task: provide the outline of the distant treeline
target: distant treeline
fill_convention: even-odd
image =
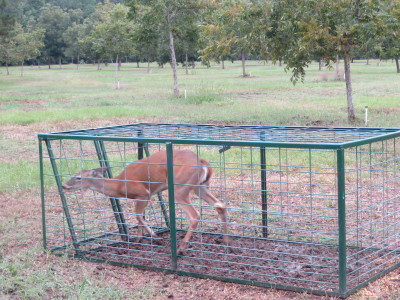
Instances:
[[[397,18],[397,29],[394,23],[390,25],[390,17],[380,19],[380,27],[386,30],[359,32],[356,22],[350,29],[354,32],[345,33],[346,24],[341,32],[335,32],[336,36],[357,33],[356,39],[364,39],[358,47],[352,47],[351,54],[353,58],[370,58],[399,59],[399,31],[398,27],[399,9],[399,1],[320,1],[319,7],[332,2],[331,12],[314,12],[310,19],[294,20],[301,15],[310,15],[303,10],[311,8],[304,5],[295,4],[291,1],[276,1],[268,0],[258,1],[244,0],[206,1],[202,0],[166,1],[155,0],[151,1],[117,0],[110,1],[88,0],[0,0],[1,13],[0,30],[1,37],[0,62],[4,65],[13,65],[22,63],[39,64],[97,62],[127,61],[144,62],[158,62],[160,66],[171,61],[168,31],[166,27],[171,26],[175,39],[174,44],[177,61],[192,66],[201,59],[207,64],[211,60],[218,61],[252,58],[269,58],[290,63],[284,47],[288,49],[298,41],[295,37],[296,31],[309,30],[309,34],[315,35],[315,40],[310,44],[305,38],[303,47],[314,46],[314,51],[307,50],[307,59],[312,59],[329,61],[334,55],[335,46],[339,51],[342,46],[338,40],[330,40],[329,34],[323,36],[325,30],[338,30],[334,26],[350,16],[338,16],[334,3],[339,3],[345,10],[346,2],[361,2],[359,12],[354,12],[354,19],[369,18],[378,12],[382,15],[392,14],[392,20]],[[173,19],[170,24],[162,19],[168,19],[168,9]],[[159,8],[164,8],[164,15],[159,15]],[[324,18],[322,24],[313,24]],[[296,52],[305,52],[297,46]],[[305,20],[309,24],[302,24]]]

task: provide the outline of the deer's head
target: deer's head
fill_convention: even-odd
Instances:
[[[106,171],[109,168],[105,167],[101,167],[103,168],[99,168],[90,170],[83,170],[78,173],[77,173],[68,181],[62,185],[63,189],[67,191],[84,190],[89,189],[93,189],[95,185],[100,181],[98,180],[104,178],[103,175]]]

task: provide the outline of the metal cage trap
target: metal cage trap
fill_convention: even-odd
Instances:
[[[44,247],[56,254],[159,270],[165,270],[198,277],[345,297],[400,265],[400,129],[246,126],[237,126],[139,123],[129,125],[45,134],[39,135]],[[100,168],[104,174],[98,182],[104,185],[103,190],[67,189],[62,185],[82,170],[92,170]],[[205,189],[225,205],[226,221],[217,207],[200,194]],[[126,193],[117,195],[104,191],[110,183],[119,184]],[[140,186],[153,197],[132,196],[127,192]],[[197,158],[195,162],[181,159],[181,154],[194,152]],[[147,206],[144,212],[137,210],[135,206],[144,201]],[[181,242],[189,231],[194,233],[189,241]],[[186,197],[181,195],[182,190],[195,191]],[[152,160],[159,152],[163,159]],[[134,168],[128,177],[128,168]]]

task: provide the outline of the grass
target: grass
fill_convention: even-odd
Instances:
[[[27,124],[41,122],[55,122],[59,120],[67,120],[98,119],[104,117],[116,119],[125,116],[162,118],[167,121],[190,122],[224,122],[257,123],[279,125],[312,125],[316,123],[334,124],[340,126],[347,126],[345,87],[345,83],[337,81],[323,81],[318,78],[317,64],[312,64],[308,72],[305,83],[298,83],[294,87],[290,81],[290,73],[285,73],[282,67],[250,62],[249,69],[253,77],[249,78],[241,78],[238,64],[230,65],[225,71],[214,65],[211,69],[199,67],[192,74],[184,75],[184,70],[180,70],[180,82],[181,98],[171,98],[171,77],[169,69],[160,69],[153,66],[153,73],[147,74],[145,68],[136,68],[129,64],[125,64],[120,74],[121,90],[114,90],[114,70],[112,66],[104,67],[101,72],[91,65],[83,66],[78,70],[69,65],[62,69],[28,68],[25,77],[21,78],[16,70],[11,69],[11,76],[1,76],[0,117],[0,124]],[[364,107],[369,106],[370,126],[376,127],[383,126],[392,127],[397,125],[396,113],[385,110],[391,107],[399,107],[398,100],[400,88],[392,84],[398,77],[391,62],[382,62],[380,66],[366,65],[362,62],[352,64],[355,106],[358,117],[363,120]],[[185,89],[188,97],[182,100]],[[325,105],[322,111],[320,105]]]
[[[152,64],[152,73],[147,73],[145,67],[136,69],[136,64],[123,64],[119,77],[121,84],[121,90],[114,89],[115,73],[114,66],[103,67],[99,72],[94,65],[82,65],[78,71],[74,65],[66,65],[62,68],[26,67],[24,77],[20,77],[19,68],[10,68],[11,75],[6,77],[4,69],[0,69],[0,260],[0,298],[35,299],[65,298],[70,299],[142,299],[147,298],[164,299],[174,295],[178,298],[201,298],[200,294],[203,289],[214,290],[216,298],[226,296],[227,290],[233,298],[282,299],[288,298],[309,299],[310,295],[295,294],[198,279],[187,279],[153,272],[115,267],[84,262],[43,254],[41,246],[41,222],[37,134],[56,131],[107,126],[142,121],[195,123],[246,124],[321,126],[355,126],[347,122],[345,82],[321,79],[321,73],[332,72],[327,70],[319,71],[316,63],[309,67],[305,82],[292,85],[289,79],[291,75],[278,66],[256,62],[248,62],[248,70],[252,77],[241,78],[240,63],[227,63],[225,71],[217,64],[208,69],[200,65],[186,76],[184,68],[179,70],[181,97],[172,96],[172,77],[170,68],[161,69]],[[359,119],[355,125],[363,127],[364,107],[369,106],[369,127],[399,127],[400,95],[399,74],[395,74],[395,64],[390,61],[366,65],[365,61],[357,61],[351,65],[356,113]],[[397,287],[400,274],[389,275],[359,292],[349,299],[396,299],[399,295]],[[296,156],[300,164],[306,165],[308,157],[306,151]],[[259,157],[246,157],[244,164],[258,161]],[[321,156],[321,161],[331,157],[327,154]],[[215,157],[204,157],[216,161]],[[232,157],[237,154],[232,150]]]

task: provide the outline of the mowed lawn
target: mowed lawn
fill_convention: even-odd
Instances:
[[[97,65],[81,65],[77,71],[76,65],[53,66],[50,70],[45,66],[25,67],[21,78],[19,67],[10,68],[11,75],[7,76],[5,68],[0,68],[0,292],[0,298],[50,299],[55,298],[88,299],[196,299],[207,298],[206,290],[212,290],[215,299],[326,299],[321,297],[178,276],[156,272],[85,262],[43,254],[42,250],[40,194],[37,133],[144,122],[243,124],[256,124],[290,126],[364,126],[364,109],[368,106],[369,127],[400,127],[400,74],[396,74],[394,62],[363,61],[355,61],[352,66],[354,102],[358,119],[356,124],[348,124],[345,82],[334,80],[334,71],[325,69],[319,72],[317,62],[309,67],[304,83],[299,82],[294,86],[290,81],[291,74],[278,65],[256,61],[249,61],[247,71],[252,76],[242,79],[240,62],[225,62],[226,69],[214,64],[209,69],[199,64],[186,75],[183,68],[179,69],[179,75],[181,96],[177,98],[172,93],[172,73],[170,67],[160,68],[153,64],[149,73],[143,63],[139,69],[135,64],[122,64],[121,70],[117,73],[113,64],[101,65],[101,70],[97,70]],[[349,299],[399,299],[400,271],[396,270],[363,289]],[[120,82],[120,90],[115,89],[116,79]]]

